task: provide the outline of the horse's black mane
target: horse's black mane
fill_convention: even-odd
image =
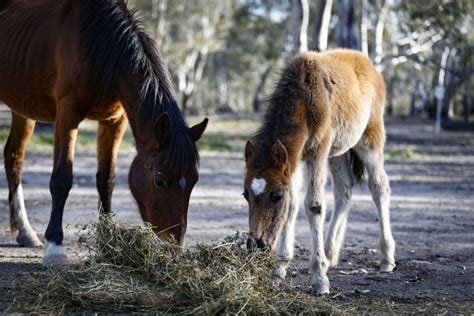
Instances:
[[[153,41],[143,30],[135,17],[135,13],[127,10],[127,3],[123,0],[81,0],[81,35],[87,58],[93,65],[104,96],[117,88],[118,81],[131,71],[135,74],[143,75],[144,80],[139,99],[139,108],[136,119],[139,130],[152,129],[156,119],[160,114],[167,112],[171,120],[172,132],[167,144],[168,149],[162,167],[177,175],[184,174],[198,162],[199,158],[195,144],[190,134],[185,120],[177,105],[173,85],[170,74]]]

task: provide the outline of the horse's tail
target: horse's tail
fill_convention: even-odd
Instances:
[[[350,166],[351,166],[353,181],[354,186],[355,186],[361,183],[364,179],[365,167],[363,162],[357,154],[354,149],[350,149],[347,154],[348,154]]]

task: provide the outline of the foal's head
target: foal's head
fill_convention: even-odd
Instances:
[[[137,202],[143,220],[151,224],[154,230],[163,241],[176,241],[181,244],[183,240],[187,225],[187,216],[189,201],[192,189],[198,180],[198,156],[195,143],[202,135],[207,126],[208,119],[190,128],[184,127],[177,128],[172,125],[169,115],[165,112],[157,120],[154,127],[154,138],[145,146],[139,147],[135,158],[131,166],[129,176],[129,183],[131,191]],[[177,137],[181,137],[181,141],[175,141]]]
[[[259,145],[248,141],[245,150],[246,172],[243,195],[249,204],[249,217],[250,237],[248,243],[249,248],[255,246],[261,248],[267,248],[274,251],[283,227],[287,219],[289,207],[291,178],[290,173],[290,166],[288,158],[288,153],[284,145],[278,140],[271,145],[271,150],[268,155],[264,155]]]

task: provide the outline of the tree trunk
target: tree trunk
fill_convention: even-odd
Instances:
[[[385,25],[385,21],[389,10],[389,1],[385,1],[378,19],[376,27],[375,42],[375,52],[374,63],[377,65],[381,65],[381,64],[383,57],[383,37]],[[383,70],[380,67],[379,71]]]
[[[260,81],[258,85],[254,96],[253,103],[253,112],[257,113],[258,112],[260,111],[262,95],[264,90],[266,81],[267,81],[268,77],[271,72],[272,66],[268,66],[261,76]]]
[[[360,47],[359,39],[356,32],[355,23],[354,4],[354,0],[340,0],[337,7],[339,19],[338,28],[338,46],[343,47],[355,49],[359,49]]]
[[[308,50],[308,42],[307,35],[309,20],[309,5],[308,0],[297,0],[296,2],[294,14],[294,37],[293,35],[294,43],[294,53],[304,52]]]
[[[369,55],[368,40],[368,12],[368,0],[362,0],[362,6],[361,11],[362,9],[361,18],[361,49],[364,54]]]
[[[152,0],[152,17],[153,21],[156,21],[156,25],[154,34],[155,39],[159,44],[160,49],[165,45],[166,35],[166,17],[167,1],[157,0]]]
[[[321,24],[319,31],[318,46],[319,51],[323,51],[327,50],[328,44],[329,30],[332,13],[333,0],[323,0],[324,6],[322,5],[320,6],[324,8],[322,17]]]

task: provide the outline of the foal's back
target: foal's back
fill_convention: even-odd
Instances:
[[[324,114],[328,120],[328,124],[334,132],[334,138],[331,151],[331,156],[336,156],[355,146],[364,135],[364,141],[376,146],[383,146],[385,135],[383,125],[383,116],[385,97],[385,87],[383,79],[377,71],[369,58],[360,52],[346,49],[337,49],[322,53],[310,52],[300,55],[309,67],[308,72],[313,72],[317,76],[327,76],[327,88],[330,94],[329,101],[325,104]],[[321,108],[313,110],[321,112]],[[312,104],[318,106],[317,101]]]

